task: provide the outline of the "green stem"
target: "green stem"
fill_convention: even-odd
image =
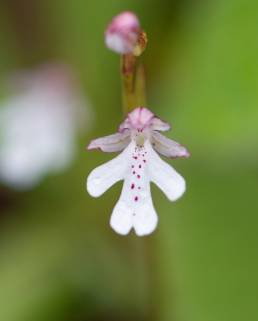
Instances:
[[[135,108],[139,106],[146,106],[145,81],[145,76],[143,67],[141,64],[137,65],[137,57],[132,54],[125,54],[127,55],[122,55],[121,60],[121,68],[122,92],[123,108],[125,115],[131,111]]]
[[[136,69],[134,83],[134,94],[137,104],[137,106],[146,106],[146,84],[144,68],[142,64],[139,64]]]

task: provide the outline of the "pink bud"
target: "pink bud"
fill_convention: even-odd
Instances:
[[[105,34],[105,42],[108,48],[120,54],[124,54],[133,53],[134,50],[137,44],[139,35],[141,31],[139,21],[137,17],[134,13],[127,11],[115,16],[107,28]]]

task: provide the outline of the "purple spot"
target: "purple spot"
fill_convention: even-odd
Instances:
[[[133,168],[134,168],[134,165],[130,166]]]
[[[135,186],[132,182],[131,187],[131,189],[134,189]]]
[[[133,171],[133,175],[134,174],[137,172]]]
[[[136,160],[137,160],[137,156],[132,157]]]
[[[139,185],[138,187],[139,191],[141,188]]]
[[[139,175],[137,175],[137,177],[139,180],[141,176]]]
[[[136,196],[135,195],[134,201],[138,201],[138,197]]]
[[[146,160],[144,158],[143,162],[146,163]]]

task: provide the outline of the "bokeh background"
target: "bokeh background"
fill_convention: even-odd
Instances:
[[[86,122],[83,130],[76,137],[74,159],[61,171],[47,173],[34,187],[22,189],[0,183],[0,321],[130,321],[229,321],[258,320],[258,146],[258,2],[254,0],[177,1],[173,0],[111,0],[107,1],[65,0],[0,0],[0,62],[1,94],[0,111],[4,109],[11,96],[5,88],[5,80],[8,75],[21,70],[38,70],[39,66],[49,63],[60,63],[68,65],[76,76],[81,93],[85,98]],[[188,147],[192,155],[190,159],[169,161],[187,180],[187,193],[177,203],[169,203],[161,192],[153,185],[153,198],[160,219],[157,231],[151,236],[139,238],[132,234],[126,237],[117,236],[109,227],[109,218],[121,188],[121,182],[98,199],[90,198],[85,189],[85,180],[90,170],[114,156],[96,152],[86,152],[85,147],[91,139],[114,132],[122,118],[118,56],[105,48],[103,38],[104,29],[114,15],[124,10],[134,10],[138,15],[149,39],[148,47],[142,58],[146,67],[148,98],[148,107],[161,117],[172,123],[173,130],[167,135]]]

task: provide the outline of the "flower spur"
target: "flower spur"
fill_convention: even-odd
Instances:
[[[150,188],[150,182],[155,183],[165,194],[170,201],[174,201],[181,197],[185,190],[185,180],[169,165],[162,160],[157,153],[170,158],[185,157],[189,157],[189,152],[182,146],[176,142],[165,137],[158,132],[170,130],[170,126],[154,115],[149,109],[142,107],[138,107],[131,112],[120,126],[118,133],[94,140],[89,144],[88,149],[99,149],[104,152],[116,152],[123,151],[118,156],[93,170],[88,177],[87,182],[87,189],[90,195],[94,197],[99,197],[114,184],[120,180],[124,180],[124,182],[121,195],[111,214],[110,225],[118,234],[127,235],[133,227],[138,237],[152,233],[157,226],[158,218],[153,205]]]

